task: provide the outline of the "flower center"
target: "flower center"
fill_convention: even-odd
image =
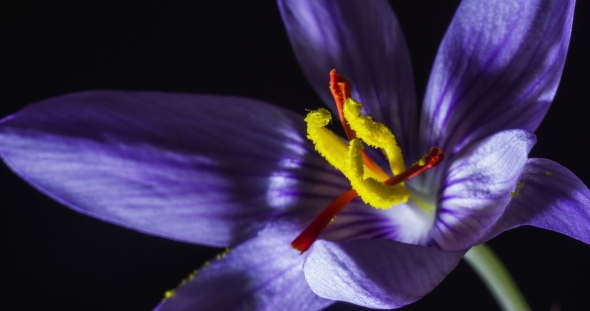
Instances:
[[[329,111],[323,108],[310,112],[305,119],[307,126],[307,136],[314,144],[316,150],[333,166],[340,171],[350,180],[352,188],[346,191],[325,208],[307,228],[290,244],[302,253],[307,250],[342,209],[351,201],[358,196],[367,204],[375,208],[388,209],[397,204],[406,202],[411,196],[402,183],[437,165],[444,159],[444,153],[438,147],[433,147],[429,153],[406,170],[401,150],[397,144],[394,136],[384,124],[375,121],[370,117],[359,114],[363,105],[350,97],[350,83],[348,79],[337,74],[336,70],[331,70],[330,75],[330,89],[336,102],[340,119],[349,142],[348,144],[334,133],[325,127],[331,121],[331,115]],[[391,179],[368,155],[363,148],[363,143],[382,150],[394,175]]]

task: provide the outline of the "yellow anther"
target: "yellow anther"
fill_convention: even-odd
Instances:
[[[382,149],[389,163],[392,172],[396,175],[405,171],[406,169],[403,159],[401,148],[397,144],[394,136],[388,128],[384,124],[373,121],[371,117],[360,115],[360,112],[363,105],[357,102],[353,99],[349,97],[344,104],[344,115],[346,120],[358,138],[362,139],[362,141],[370,146]]]
[[[364,174],[361,152],[362,142],[357,138],[351,141],[349,151],[347,155],[345,168],[342,172],[350,181],[352,186],[357,192],[364,202],[376,208],[387,209],[394,205],[406,202],[409,197],[408,191],[401,185],[390,187],[375,179],[370,177],[365,179]]]
[[[525,184],[525,182],[523,181],[521,182],[517,182],[516,188],[515,191],[514,191],[510,193],[510,197],[514,197],[520,195],[520,193]]]
[[[362,144],[361,140],[357,138],[350,141],[350,146],[333,132],[324,127],[331,121],[331,115],[328,110],[321,108],[309,113],[306,118],[308,138],[313,142],[317,151],[332,165],[339,170],[350,180],[353,187],[364,202],[374,207],[386,209],[396,204],[406,202],[410,195],[402,185],[390,187],[383,184],[384,178],[370,170],[364,165],[361,152]],[[368,119],[373,123],[371,128],[378,128],[379,132],[375,135],[366,133],[363,135],[376,142],[375,147],[388,148],[385,152],[390,162],[394,159],[401,158],[401,150],[396,156],[394,146],[399,149],[394,141],[387,143],[382,139],[394,139],[390,131],[383,125]],[[368,131],[372,129],[361,126],[357,126],[363,131]],[[396,165],[394,172],[399,173],[400,165]],[[384,132],[385,138],[376,137]],[[402,160],[401,166],[402,172],[405,168]],[[357,120],[362,118],[357,115],[353,118]],[[385,130],[381,129],[376,124],[381,125]],[[368,122],[362,120],[358,122]]]
[[[320,109],[309,112],[305,119],[304,119],[307,124],[307,138],[313,142],[317,151],[333,166],[340,171],[345,170],[344,166],[349,147],[347,143],[331,131],[324,127],[331,121],[331,115],[329,111],[321,107]],[[366,178],[370,177],[383,182],[386,179],[369,169],[364,168],[364,177]]]
[[[327,109],[322,108],[309,112],[304,120],[307,124],[307,138],[313,142],[317,151],[333,166],[342,172],[346,153],[348,152],[348,145],[341,138],[325,127],[331,121],[331,114]]]

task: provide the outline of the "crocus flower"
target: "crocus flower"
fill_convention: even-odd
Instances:
[[[321,309],[337,299],[375,308],[394,308],[413,302],[433,289],[455,266],[469,247],[486,241],[505,230],[525,224],[556,231],[590,244],[590,191],[573,173],[548,159],[526,159],[535,140],[533,133],[548,109],[560,79],[569,41],[574,1],[504,1],[486,2],[474,0],[462,2],[442,43],[430,79],[418,129],[410,63],[405,44],[393,13],[386,2],[282,1],[278,4],[295,52],[308,79],[332,111],[336,112],[327,87],[327,74],[333,67],[351,80],[353,98],[364,104],[363,112],[390,128],[402,150],[407,168],[435,145],[447,153],[440,166],[405,183],[411,199],[389,209],[377,210],[358,199],[349,203],[306,254],[300,255],[288,245],[322,209],[350,187],[350,182],[318,155],[307,138],[303,116],[255,100],[231,97],[140,92],[85,92],[44,100],[0,121],[0,155],[14,171],[45,194],[82,213],[143,232],[194,243],[231,248],[230,251],[187,279],[158,306],[158,310],[224,309]]]

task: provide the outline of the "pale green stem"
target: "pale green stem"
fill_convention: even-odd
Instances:
[[[464,259],[475,271],[483,281],[503,310],[508,311],[526,311],[531,310],[519,289],[505,267],[492,250],[486,244],[481,244],[472,248],[465,254]]]

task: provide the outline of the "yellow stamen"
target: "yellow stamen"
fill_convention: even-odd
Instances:
[[[361,149],[363,144],[360,139],[367,137],[375,147],[382,148],[392,166],[392,170],[397,173],[399,168],[406,170],[401,157],[401,152],[395,143],[395,138],[385,126],[363,116],[359,116],[360,107],[356,113],[353,106],[351,118],[355,120],[351,124],[358,128],[357,137],[350,142],[350,146],[331,131],[324,127],[331,121],[331,113],[323,108],[310,112],[306,117],[308,138],[313,142],[317,151],[332,165],[343,173],[351,182],[352,187],[356,190],[365,203],[377,208],[389,208],[393,205],[405,202],[409,199],[409,194],[402,185],[390,187],[382,184],[387,179],[369,169],[363,164]],[[398,159],[402,161],[401,165],[392,162]],[[348,101],[345,103],[353,103]]]
[[[363,178],[364,173],[361,153],[362,143],[357,137],[351,141],[345,168],[342,172],[350,181],[353,189],[355,189],[364,202],[376,208],[387,209],[394,205],[406,202],[409,198],[409,193],[402,185],[398,185],[390,187],[385,185],[381,182],[371,177]]]
[[[405,188],[404,182],[438,165],[444,158],[444,153],[440,148],[434,147],[423,157],[406,170],[401,150],[397,145],[395,138],[391,131],[383,124],[373,121],[371,117],[361,115],[360,111],[363,106],[350,97],[351,89],[349,80],[332,70],[330,74],[330,89],[335,100],[339,116],[350,144],[347,143],[325,127],[331,120],[330,112],[325,109],[320,109],[310,112],[306,117],[308,138],[313,142],[316,150],[332,165],[339,170],[350,180],[352,188],[344,192],[333,201],[292,241],[291,246],[302,253],[308,250],[326,228],[344,208],[348,204],[358,196],[366,203],[376,208],[387,209],[397,204],[407,202],[410,198],[410,194]],[[384,172],[369,156],[364,148],[363,143],[382,150],[389,163],[393,178]],[[415,198],[416,204],[426,211],[432,213],[432,209],[426,204]]]
[[[406,169],[403,159],[401,148],[397,145],[395,137],[387,127],[383,124],[372,120],[371,117],[360,115],[360,112],[363,105],[357,102],[353,99],[349,97],[344,104],[344,115],[346,120],[355,132],[357,137],[362,139],[362,141],[370,146],[382,149],[387,159],[394,176],[406,170]]]
[[[329,111],[323,108],[319,108],[318,110],[311,111],[304,120],[307,124],[307,138],[313,142],[317,151],[333,166],[340,171],[344,170],[345,161],[349,148],[348,144],[330,130],[324,127],[330,122],[332,117]],[[388,180],[388,176],[377,173],[369,169],[364,169],[364,178],[370,177],[380,181]]]

